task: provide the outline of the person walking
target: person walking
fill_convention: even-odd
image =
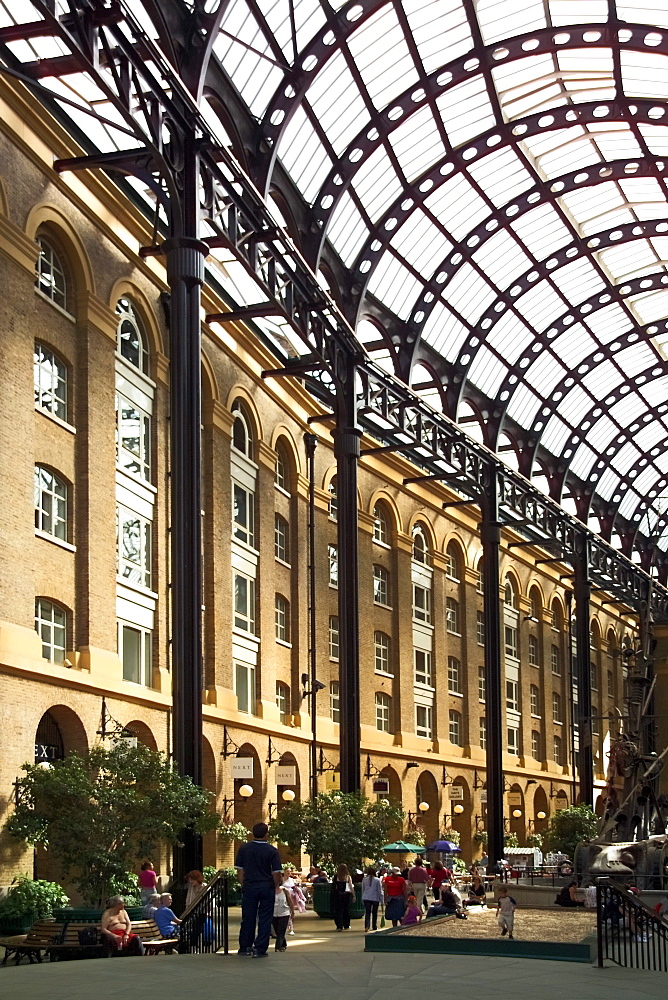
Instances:
[[[450,879],[450,873],[440,860],[437,860],[428,872],[430,879],[430,885],[432,889],[434,900],[438,901],[440,898],[440,893],[443,882]]]
[[[366,873],[362,882],[362,899],[365,909],[365,917],[364,928],[366,934],[370,929],[377,931],[377,917],[379,905],[383,900],[383,893],[381,881],[377,876],[374,867],[371,866],[366,869]]]
[[[146,861],[141,865],[141,869],[138,878],[138,885],[140,890],[142,905],[147,905],[150,897],[158,893],[158,882],[152,861]]]
[[[349,930],[350,926],[350,915],[351,901],[354,895],[354,889],[348,867],[344,864],[339,864],[332,886],[331,893],[333,913],[337,931]]]
[[[513,939],[514,913],[517,905],[515,899],[509,895],[506,885],[502,885],[499,890],[499,894],[497,904],[497,922],[501,930],[501,935],[504,936],[507,934],[509,939]]]
[[[415,896],[417,904],[420,908],[424,905],[427,890],[427,886],[430,880],[429,874],[421,857],[417,856],[414,862],[408,873],[409,890]]]
[[[268,826],[263,822],[253,825],[253,840],[240,846],[235,862],[242,891],[242,914],[238,954],[266,958],[270,937],[276,892],[282,885],[282,865],[278,850],[267,841]]]
[[[407,887],[405,879],[401,876],[401,870],[397,867],[393,867],[383,881],[383,886],[385,898],[385,912],[387,919],[391,920],[393,927],[398,926],[404,915],[406,907]]]

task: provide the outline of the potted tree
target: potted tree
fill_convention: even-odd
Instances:
[[[7,935],[26,933],[36,920],[53,917],[54,909],[64,906],[69,902],[69,898],[59,884],[43,880],[33,880],[26,874],[15,877],[5,898],[0,903],[0,933]]]
[[[72,753],[46,770],[38,765],[24,765],[25,776],[19,780],[20,792],[16,809],[5,825],[14,836],[28,844],[45,846],[91,909],[61,913],[62,919],[97,920],[107,897],[129,889],[128,880],[137,881],[131,872],[140,858],[151,856],[162,845],[180,845],[183,831],[188,827],[202,833],[215,829],[219,821],[212,807],[212,795],[177,773],[169,757],[141,745],[134,747],[119,743],[109,747],[96,747],[85,754]]]

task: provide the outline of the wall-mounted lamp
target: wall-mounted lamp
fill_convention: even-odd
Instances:
[[[535,616],[532,614],[528,615],[526,615],[523,620],[526,622],[539,623],[539,619]]]
[[[519,819],[522,815],[522,811],[517,808],[513,810],[512,815],[515,819]]]
[[[422,801],[418,804],[418,810],[422,813],[424,813],[428,811],[430,807],[428,802]]]
[[[242,784],[238,790],[238,794],[243,798],[248,798],[253,795],[253,787],[247,784]]]
[[[419,763],[417,762],[411,761],[406,763],[406,769],[410,769],[412,768],[419,767]]]
[[[289,802],[294,801],[296,794],[293,789],[285,789],[282,793],[281,797],[284,801]]]
[[[453,808],[453,812],[458,815],[462,814],[464,811],[464,806],[460,803],[456,803]]]
[[[541,810],[537,812],[536,817],[539,820],[544,820],[546,817],[546,812],[542,810]]]

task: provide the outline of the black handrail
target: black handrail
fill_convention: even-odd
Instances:
[[[206,884],[203,893],[183,912],[178,949],[180,953],[215,953],[222,950],[227,955],[229,951],[229,931],[228,918],[229,896],[229,874],[221,869]]]
[[[621,966],[658,971],[668,971],[668,924],[635,895],[613,880],[600,879],[597,884],[597,950],[598,966],[603,967],[604,960],[609,960]]]

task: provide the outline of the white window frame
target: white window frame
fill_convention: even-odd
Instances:
[[[233,618],[234,628],[252,635],[256,635],[256,579],[237,570],[233,571]],[[243,588],[237,586],[242,583],[245,587],[245,597],[242,592]]]
[[[332,681],[330,684],[330,718],[334,723],[339,724],[340,722],[340,685],[338,681]]]
[[[40,341],[35,341],[34,348],[34,402],[37,409],[64,422],[68,420],[68,367],[54,351],[47,345]]]
[[[446,577],[451,580],[458,583],[461,582],[461,572],[459,567],[460,557],[455,545],[451,541],[446,548],[445,558],[446,572]]]
[[[67,648],[68,612],[66,608],[51,599],[39,596],[35,601],[35,629],[40,637],[42,645],[42,657],[52,663],[57,664],[63,664],[66,658]]]
[[[552,692],[552,719],[554,724],[562,724],[562,702],[561,695],[557,692]]]
[[[328,551],[329,573],[329,586],[338,589],[338,549],[336,545],[328,544]]]
[[[375,697],[375,705],[376,729],[381,732],[392,733],[391,716],[391,704],[392,700],[390,696],[383,692],[376,692]]]
[[[277,593],[275,596],[275,637],[277,641],[287,644],[290,644],[290,602],[281,594]]]
[[[278,681],[276,683],[276,704],[279,710],[282,722],[284,722],[290,714],[290,691],[288,685],[282,682]]]
[[[540,666],[539,651],[539,645],[537,636],[530,634],[528,637],[528,659],[529,665],[537,667]]]
[[[476,616],[476,638],[478,645],[484,646],[485,642],[485,625],[484,612],[477,611]]]
[[[286,565],[290,565],[289,538],[289,521],[278,513],[275,513],[275,529],[274,534],[275,558]]]
[[[514,659],[518,659],[518,630],[516,626],[506,623],[504,625],[504,642],[505,656],[510,657]]]
[[[430,624],[432,620],[431,591],[430,589],[414,582],[412,586],[413,594],[413,619],[419,621]]]
[[[118,353],[128,365],[145,375],[149,374],[149,354],[144,332],[135,310],[134,305],[130,299],[124,297],[118,300],[116,307],[116,313],[118,317],[117,332],[117,349]],[[137,347],[138,363],[130,357],[124,347],[128,340],[123,334],[126,325],[136,333],[137,339]]]
[[[541,734],[539,730],[531,729],[532,759],[539,761],[542,759],[541,738]]]
[[[116,423],[116,466],[124,474],[135,477],[145,482],[151,482],[151,416],[134,402],[116,390],[115,399]],[[123,446],[123,441],[132,440],[125,429],[125,419],[123,415],[124,403],[126,407],[130,407],[137,413],[140,430],[137,438],[138,444],[136,452]]]
[[[519,688],[519,681],[506,677],[506,709],[515,712],[519,712],[520,699]]]
[[[123,681],[145,687],[152,687],[152,633],[150,629],[144,628],[136,624],[118,620],[118,652],[123,668]],[[129,633],[134,633],[137,637],[137,647],[139,655],[135,670],[130,670],[127,653]]]
[[[119,504],[117,508],[117,578],[123,585],[151,590],[152,582],[152,521]],[[138,555],[138,560],[130,558],[124,553],[129,551],[126,547],[126,541],[132,537],[128,529],[130,525],[137,525],[133,530],[139,543],[135,549]]]
[[[340,651],[340,645],[339,622],[338,616],[329,616],[329,659],[335,661],[339,661]]]
[[[390,652],[391,640],[390,636],[379,630],[374,631],[374,658],[375,672],[380,674],[392,676],[393,672],[391,668],[390,657]]]
[[[384,510],[380,507],[376,506],[373,513],[374,517],[373,536],[373,541],[378,544],[385,546],[389,546],[389,525],[387,517]]]
[[[563,741],[561,737],[555,734],[553,737],[553,762],[558,765],[563,767]]]
[[[486,723],[486,717],[482,716],[484,717],[479,717],[479,744],[482,750],[486,750],[486,738],[487,734]]]
[[[460,602],[453,598],[449,597],[446,600],[445,618],[446,624],[446,631],[451,634],[461,635],[461,624],[460,617],[461,615]]]
[[[520,734],[519,727],[508,724],[507,727],[507,752],[513,756],[520,756]]]
[[[373,569],[373,597],[374,603],[383,606],[389,606],[389,571],[383,566],[378,564],[374,564]]]
[[[416,704],[415,709],[415,725],[416,735],[422,738],[433,739],[433,705]]]
[[[414,677],[416,685],[426,687],[433,688],[433,670],[432,655],[430,651],[422,649],[414,648]],[[421,666],[417,665],[422,660]]]
[[[234,664],[234,688],[237,699],[238,711],[243,714],[256,715],[256,669],[254,664],[235,659]]]
[[[540,690],[538,686],[532,684],[530,687],[530,707],[531,715],[534,717],[541,718],[540,707]]]
[[[251,490],[232,479],[232,526],[233,540],[255,549],[255,493]]]
[[[35,287],[39,292],[64,311],[68,313],[68,284],[60,256],[48,239],[41,234],[35,238],[40,250],[36,264],[36,276]]]
[[[484,666],[478,666],[478,697],[480,702],[484,704],[486,701],[486,671]]]
[[[65,542],[69,541],[68,535],[69,507],[69,487],[67,481],[52,470],[42,465],[36,464],[34,468],[34,491],[35,525],[36,530]]]
[[[462,688],[462,672],[461,661],[456,657],[452,656],[448,656],[448,693],[460,695],[463,693]]]
[[[463,722],[462,713],[454,709],[450,709],[448,717],[448,738],[450,743],[455,746],[463,747]]]
[[[562,676],[562,661],[561,650],[559,646],[555,644],[551,644],[550,656],[551,670],[552,674],[556,676]]]

